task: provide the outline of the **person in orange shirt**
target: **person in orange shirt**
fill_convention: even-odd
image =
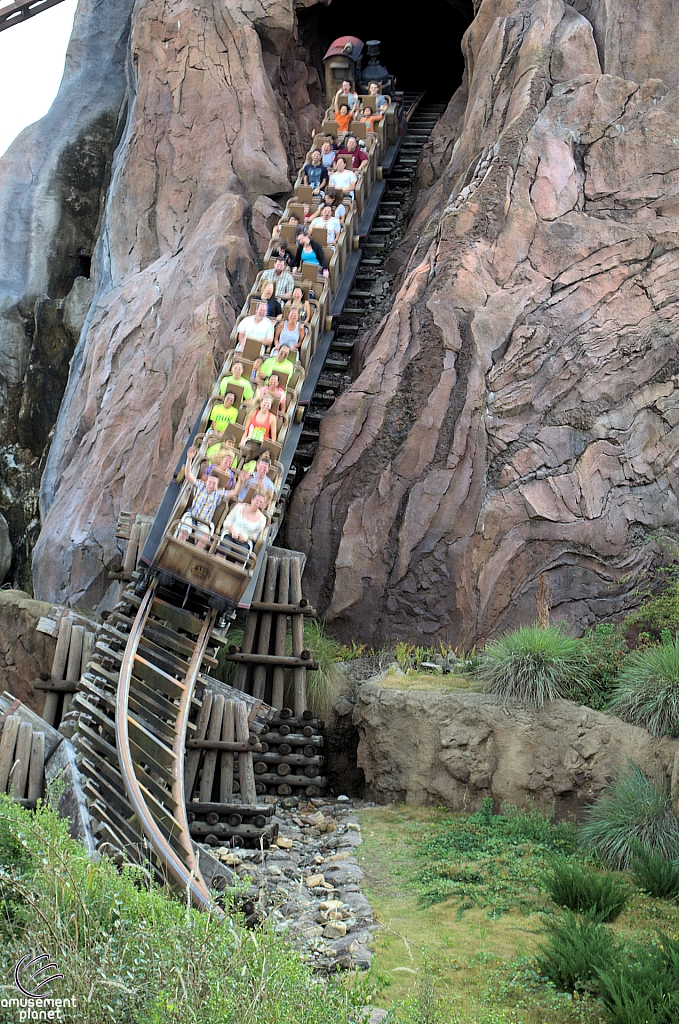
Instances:
[[[340,131],[343,132],[347,132],[352,118],[347,104],[343,104],[340,106],[339,111],[335,112],[334,117]]]
[[[368,106],[364,106],[360,120],[360,121],[368,125],[369,131],[374,132],[375,130],[374,126],[382,120],[382,114],[373,113],[372,109]]]

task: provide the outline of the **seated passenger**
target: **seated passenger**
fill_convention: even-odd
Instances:
[[[299,353],[302,344],[306,335],[306,328],[299,323],[298,314],[297,310],[291,308],[289,312],[286,320],[280,322],[276,327],[274,335],[274,347],[271,354],[275,357],[282,346],[288,346],[291,352]]]
[[[333,208],[331,204],[325,204],[321,209],[319,216],[314,219],[311,223],[311,228],[317,227],[324,228],[327,234],[327,239],[328,245],[334,245],[342,230],[342,224],[333,214]]]
[[[249,504],[239,503],[232,508],[224,521],[221,533],[221,539],[228,538],[245,552],[250,552],[267,524],[266,518],[261,510],[265,503],[265,495],[256,492]]]
[[[335,157],[335,148],[332,142],[327,140],[322,143],[321,150],[321,159],[324,167],[328,170],[332,167]]]
[[[278,374],[272,373],[268,379],[268,383],[264,386],[259,388],[255,397],[255,401],[259,401],[263,397],[267,396],[273,399],[279,398],[279,413],[283,413],[285,408],[286,394],[284,390],[280,387]]]
[[[320,149],[313,149],[311,157],[311,162],[305,165],[303,171],[303,184],[312,187],[313,194],[322,194],[324,188],[328,180],[328,172],[322,162],[322,155]]]
[[[338,110],[334,114],[334,118],[338,126],[340,132],[344,133],[348,131],[352,118],[352,116],[346,103],[342,103]]]
[[[284,306],[284,316],[287,317],[291,308],[297,309],[298,313],[299,322],[306,322],[311,320],[312,313],[309,301],[305,299],[303,290],[297,285],[293,290],[292,300]]]
[[[363,109],[360,121],[368,126],[368,130],[371,132],[375,132],[375,125],[382,121],[383,117],[382,113],[373,113],[372,109],[368,106],[363,108]]]
[[[206,456],[212,460],[220,471],[229,473],[237,468],[238,458],[236,439],[234,435],[227,431],[222,435],[218,435],[211,432],[208,438],[208,446],[206,450]],[[233,480],[228,486],[233,487]],[[212,442],[214,438],[215,443]]]
[[[315,209],[308,203],[304,203],[303,208],[303,225],[305,233],[307,232],[310,222],[315,216]],[[299,241],[299,235],[297,237]],[[293,265],[294,263],[294,257],[293,259]]]
[[[353,89],[352,82],[345,78],[334,98],[333,105],[334,110],[338,111],[341,105],[347,105],[348,110],[353,110],[354,106],[358,105],[359,99],[357,94]]]
[[[231,374],[221,380],[219,390],[221,395],[225,395],[229,385],[235,385],[243,388],[243,401],[248,401],[252,399],[253,395],[253,389],[251,385],[243,376],[243,364],[237,360],[231,367]]]
[[[267,314],[269,319],[276,320],[282,315],[282,308],[280,303],[274,294],[274,283],[269,280],[263,282],[260,295],[255,297],[259,300],[267,303]]]
[[[238,480],[239,490],[237,496],[237,501],[244,501],[250,487],[254,487],[270,498],[275,494],[275,486],[272,480],[268,477],[268,473],[271,468],[271,461],[269,451],[265,449],[261,452],[256,460],[245,463]]]
[[[213,426],[216,433],[222,435],[227,428],[236,421],[238,414],[238,409],[235,403],[235,394],[228,390],[223,397],[222,402],[213,406],[210,414],[209,421]]]
[[[353,199],[354,195],[354,190],[357,184],[357,177],[353,170],[347,168],[347,163],[345,157],[341,156],[337,156],[335,162],[333,171],[330,176],[329,181],[331,187],[340,188]]]
[[[275,260],[282,260],[287,270],[292,264],[293,256],[287,246],[283,241],[279,241],[273,248],[271,252],[271,257]],[[277,239],[280,234],[280,224],[276,224],[272,232],[272,239]]]
[[[270,396],[266,396],[259,401],[246,417],[241,445],[248,440],[252,440],[261,443],[267,440],[276,441],[277,428],[276,417],[271,411],[272,403]]]
[[[375,96],[375,106],[376,112],[380,112],[384,113],[391,100],[390,96],[381,94],[379,82],[374,81],[369,82],[369,96]]]
[[[304,227],[301,223],[299,217],[295,214],[290,214],[288,221],[289,224],[293,225],[295,232],[295,239],[297,240],[299,234],[304,233]],[[293,258],[291,255],[291,263]]]
[[[309,234],[306,233],[299,236],[299,243],[293,266],[298,267],[304,264],[315,265],[321,270],[324,276],[328,275],[327,265],[323,248],[317,243],[311,240]]]
[[[281,374],[286,374],[289,382],[294,370],[294,362],[289,358],[290,350],[288,345],[282,344],[279,348],[277,354],[273,355],[264,361],[262,368],[262,375],[268,379],[272,373]]]
[[[347,209],[343,202],[344,194],[341,189],[331,188],[327,188],[325,195],[325,204],[331,204],[333,208],[334,216],[343,223],[347,213]]]
[[[255,314],[244,318],[238,325],[238,343],[236,347],[236,351],[242,351],[247,338],[253,338],[269,345],[273,339],[274,325],[268,317],[268,306],[266,302],[259,302]]]
[[[263,281],[272,281],[275,286],[275,293],[276,297],[286,300],[291,297],[292,290],[294,286],[294,282],[291,274],[286,268],[284,259],[279,258],[275,260],[273,268],[263,272],[261,279]]]
[[[250,382],[253,388],[255,389],[266,382],[266,379],[262,373],[262,368],[264,361],[263,357],[260,356],[255,359],[253,363],[253,367],[250,378]]]
[[[194,535],[197,532],[196,546],[201,549],[206,549],[211,535],[210,525],[218,505],[227,498],[229,492],[225,489],[219,487],[219,479],[215,476],[211,475],[204,481],[196,479],[191,470],[191,465],[197,454],[197,449],[193,446],[188,449],[185,470],[186,479],[193,489],[193,501],[189,511],[184,514],[181,521],[185,528],[179,527],[176,539],[187,541],[193,526]]]
[[[346,156],[348,165],[355,170],[360,168],[361,164],[367,162],[369,158],[366,152],[359,147],[358,140],[352,135],[345,137],[343,146],[338,151],[338,155]]]

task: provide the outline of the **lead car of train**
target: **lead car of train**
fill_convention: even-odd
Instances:
[[[236,350],[241,321],[255,312],[255,296],[261,295],[262,273],[258,275],[230,337],[229,348],[223,366],[191,434],[175,476],[166,493],[141,556],[142,577],[138,589],[142,591],[154,575],[160,575],[161,582],[189,585],[206,596],[210,606],[221,613],[225,622],[239,604],[247,608],[263,550],[273,542],[282,511],[281,496],[300,434],[305,408],[311,398],[330,344],[332,320],[343,291],[345,298],[358,264],[359,237],[366,234],[376,211],[382,187],[382,166],[386,156],[391,165],[399,148],[404,128],[403,100],[395,91],[381,121],[370,131],[364,122],[353,120],[348,128],[368,157],[355,172],[358,179],[353,199],[344,198],[346,213],[343,229],[333,246],[328,245],[326,229],[315,226],[311,237],[323,247],[328,269],[325,277],[316,265],[305,265],[293,276],[309,304],[310,314],[304,323],[306,334],[292,373],[279,375],[279,387],[285,392],[285,402],[275,401],[272,411],[277,417],[277,438],[263,443],[271,458],[272,496],[264,513],[267,521],[253,548],[247,553],[221,532],[229,509],[226,503],[217,508],[211,523],[182,526],[182,518],[192,505],[193,489],[183,473],[189,445],[198,448],[191,470],[196,479],[212,461],[206,451],[216,441],[209,428],[212,409],[223,400],[219,387],[231,373],[234,362],[243,363],[243,379],[249,382],[256,359],[261,355],[261,341],[247,337],[241,351]],[[355,37],[347,36],[336,39],[325,55],[326,85],[329,106],[304,162],[310,162],[312,150],[338,138],[338,127],[333,115],[332,99],[345,78],[363,85],[362,105],[375,109],[376,97],[368,94],[367,83],[377,79],[385,94],[395,83],[378,61],[379,45],[375,40],[367,43],[368,63],[364,68],[364,43]],[[279,236],[271,241],[264,260],[265,270],[273,267],[272,251],[279,240],[291,246],[295,242],[294,226],[287,221],[292,213],[302,218],[306,202],[316,207],[320,201],[303,182],[301,170],[280,222]],[[236,421],[228,430],[241,444],[248,409],[241,403]],[[242,448],[236,469],[240,469],[251,456]],[[242,398],[242,389],[229,383],[229,391],[236,392],[236,405]],[[211,472],[220,478],[220,486],[228,485],[224,475],[214,468]]]

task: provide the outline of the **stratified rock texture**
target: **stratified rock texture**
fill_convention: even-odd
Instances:
[[[378,681],[358,685],[352,719],[359,732],[358,765],[365,774],[367,797],[382,803],[399,802],[448,806],[457,811],[477,811],[485,798],[491,797],[498,811],[504,801],[516,807],[536,807],[561,817],[579,814],[583,807],[594,800],[632,759],[651,778],[664,778],[669,785],[679,762],[679,739],[657,739],[644,730],[607,715],[564,700],[552,701],[539,710],[506,708],[483,694],[466,692],[445,694],[382,687]]]
[[[603,1],[581,4],[596,26],[562,0],[484,0],[464,39],[468,77],[440,141],[428,149],[427,187],[451,152],[442,176],[421,199],[418,242],[391,312],[379,327],[359,378],[324,418],[316,461],[294,496],[288,542],[308,552],[305,592],[343,634],[382,640],[419,636],[467,645],[534,616],[537,576],[548,573],[557,615],[581,629],[596,618],[615,614],[634,601],[634,576],[658,555],[654,531],[677,524],[679,388],[677,275],[679,271],[678,52],[671,41],[679,24],[679,3]]]
[[[68,377],[69,365],[94,289],[88,272],[101,216],[103,198],[126,88],[125,71],[130,14],[134,0],[118,0],[113,4],[80,0],[68,49],[61,88],[47,116],[24,130],[0,160],[0,461],[0,510],[8,521],[15,552],[14,580],[30,588],[30,555],[39,527],[37,495],[43,466],[41,458],[55,422]]]
[[[120,509],[154,513],[222,358],[227,337],[256,273],[255,249],[272,205],[266,197],[286,192],[290,186],[288,159],[310,121],[320,116],[309,96],[316,73],[301,74],[292,0],[248,4],[178,0],[137,0],[130,35],[128,112],[114,164],[93,264],[98,290],[75,353],[41,488],[42,531],[34,552],[33,568],[36,594],[49,600],[94,606],[108,587],[105,568],[116,556],[115,524]],[[292,120],[289,130],[279,105],[284,106]]]

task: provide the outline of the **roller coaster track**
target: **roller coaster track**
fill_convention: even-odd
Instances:
[[[18,0],[18,2],[11,3],[7,6],[0,7],[0,31],[10,28],[14,25],[19,24],[36,15],[53,7],[62,2],[62,0]]]
[[[126,857],[147,868],[160,881],[189,896],[197,907],[219,912],[191,837],[204,835],[212,816],[198,828],[194,817],[208,807],[251,814],[255,823],[272,812],[272,805],[257,807],[253,798],[246,801],[241,766],[241,805],[209,804],[213,778],[187,813],[197,772],[199,747],[243,752],[249,743],[263,752],[259,788],[252,779],[251,793],[266,791],[266,785],[277,779],[273,769],[282,760],[263,742],[320,743],[315,724],[302,720],[300,708],[286,723],[272,718],[273,711],[254,696],[238,690],[232,692],[247,706],[248,716],[229,743],[214,725],[210,710],[209,671],[225,633],[215,629],[216,613],[193,603],[189,590],[164,589],[162,579],[152,579],[146,590],[129,585],[107,621],[100,628],[94,652],[75,694],[72,707],[78,718],[74,739],[87,798],[99,843],[120,859]],[[373,281],[398,233],[399,221],[390,212],[411,194],[418,154],[441,109],[421,110],[421,94],[411,94],[408,126],[414,126],[413,140],[403,140],[403,154],[393,163],[394,181],[387,193],[387,182],[378,182],[365,234],[367,259],[363,259],[363,280]],[[283,647],[271,656],[255,617],[267,618],[270,632],[272,615],[302,619],[301,592],[289,592],[283,576],[276,605],[273,588],[275,576],[266,571],[272,582],[261,601],[263,579],[254,578],[246,607],[252,607],[252,634],[240,653],[233,647],[227,658],[257,665],[305,666],[301,649],[292,657],[282,655]],[[337,292],[333,316],[339,326],[316,357],[315,380],[328,355],[347,361],[357,328],[343,334],[343,313],[369,317],[375,304],[373,291],[355,289],[354,282],[363,251],[355,253]],[[317,414],[295,429],[287,470],[300,440],[312,442],[296,461],[308,464],[317,440],[314,421],[328,407],[321,375],[321,393],[313,393]],[[318,773],[321,758],[297,753],[289,760]],[[269,721],[269,730],[261,741],[247,727],[261,728]],[[344,311],[349,295],[362,303]],[[380,222],[388,227],[389,242],[385,244]],[[253,646],[256,628],[260,630],[257,652]],[[341,343],[350,332],[351,346]],[[221,827],[214,815],[215,832]],[[415,126],[418,105],[420,123]]]

